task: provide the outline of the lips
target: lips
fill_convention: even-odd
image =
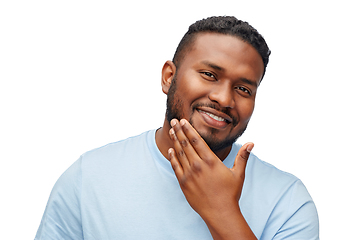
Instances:
[[[214,119],[214,120],[226,122],[226,119],[223,118],[219,116],[215,115],[211,113],[200,110],[198,110],[198,112],[206,114],[210,117]]]
[[[228,124],[232,122],[232,118],[226,114],[215,109],[207,107],[202,107],[204,108],[198,108],[196,109],[203,119],[207,124],[208,125],[213,128],[217,128],[221,129],[226,127]]]

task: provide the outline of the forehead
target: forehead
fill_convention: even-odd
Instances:
[[[253,46],[239,38],[234,36],[216,33],[198,33],[195,37],[195,39],[189,51],[185,56],[181,65],[189,67],[200,62],[210,62],[222,67],[225,70],[232,72],[241,70],[241,68],[249,68],[252,72],[253,78],[260,81],[264,70],[264,65],[261,56]]]

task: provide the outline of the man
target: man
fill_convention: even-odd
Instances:
[[[253,112],[257,90],[264,76],[270,53],[265,41],[257,31],[245,22],[240,21],[233,17],[213,17],[199,21],[192,25],[179,44],[173,60],[165,63],[162,72],[162,91],[168,95],[166,117],[162,128],[90,151],[81,156],[58,180],[52,192],[35,239],[260,239],[318,239],[318,219],[315,206],[306,189],[299,179],[260,160],[250,152],[255,144],[249,143],[242,146],[234,142],[245,130]]]

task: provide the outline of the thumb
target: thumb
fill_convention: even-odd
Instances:
[[[243,176],[244,178],[245,174],[245,170],[248,158],[249,158],[251,150],[253,149],[254,145],[254,143],[250,142],[243,145],[238,152],[234,162],[234,165],[232,169],[239,175]]]

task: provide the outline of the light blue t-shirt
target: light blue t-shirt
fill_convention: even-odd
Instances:
[[[182,192],[169,162],[161,153],[157,147],[155,140],[155,129],[135,137],[129,138],[88,152],[82,155],[70,168],[66,170],[56,183],[51,193],[48,203],[35,239],[71,239],[102,240],[111,239],[182,240],[193,240],[213,239],[206,225],[199,215],[188,204]],[[258,239],[302,239],[307,240],[318,239],[319,229],[317,212],[313,201],[301,181],[292,175],[281,171],[269,164],[258,159],[255,155],[251,154],[246,167],[246,176],[240,201],[240,208],[247,222]],[[227,167],[231,168],[237,153],[241,146],[235,143],[230,153],[223,162]]]

